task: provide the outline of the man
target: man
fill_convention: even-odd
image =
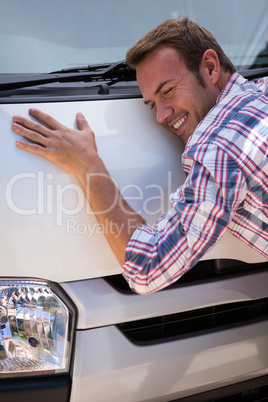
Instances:
[[[77,130],[68,129],[49,116],[37,110],[31,109],[29,114],[42,124],[17,116],[13,117],[12,130],[33,142],[17,141],[17,146],[22,149],[43,156],[77,176],[89,201],[101,224],[111,223],[113,228],[120,227],[120,234],[106,233],[107,238],[123,269],[123,274],[134,291],[141,293],[150,293],[170,285],[196,264],[199,260],[220,238],[226,229],[267,258],[268,254],[268,187],[267,143],[268,129],[268,112],[267,81],[263,80],[257,84],[248,82],[236,73],[234,67],[211,34],[203,28],[186,18],[168,20],[147,34],[127,53],[127,62],[136,68],[138,84],[143,95],[145,104],[154,109],[159,123],[183,139],[185,146],[183,164],[187,177],[184,185],[171,194],[172,208],[158,220],[154,228],[146,224],[143,219],[128,206],[111,179],[97,151],[94,134],[81,114],[77,114]],[[129,233],[128,219],[135,219],[137,229]],[[90,189],[87,179],[90,175]]]

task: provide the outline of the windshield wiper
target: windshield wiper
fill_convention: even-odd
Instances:
[[[99,70],[103,71],[104,70],[111,67],[113,68],[119,66],[127,64],[123,61],[118,61],[120,62],[113,63],[109,63],[95,64],[84,66],[77,66],[54,71],[50,72],[49,74],[69,73],[86,71],[91,72],[89,71],[95,72]]]
[[[110,85],[122,81],[136,81],[136,75],[135,71],[127,65],[125,61],[121,61],[116,63],[97,65],[67,69],[50,73],[38,74],[16,74],[13,76],[8,75],[0,76],[0,91],[16,89],[39,85],[47,84],[57,82],[68,82],[83,81],[87,82],[108,81],[108,85]]]
[[[268,72],[268,67],[263,67],[259,68],[251,68],[244,70],[242,70],[238,69],[238,73],[242,75],[245,78],[250,80],[251,79],[255,79],[267,76]]]
[[[0,76],[0,91],[4,91],[53,83],[58,82],[74,82],[78,81],[91,82],[100,82],[105,83],[109,86],[117,82],[128,81],[136,81],[136,71],[128,66],[125,61],[120,61],[115,63],[99,64],[65,69],[49,73],[37,74],[7,74]],[[241,75],[248,79],[256,79],[268,74],[268,67],[262,68],[255,68],[243,70],[237,70]]]

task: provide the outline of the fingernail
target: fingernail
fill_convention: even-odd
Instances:
[[[16,146],[20,148],[21,148],[25,147],[25,143],[21,141],[17,140],[16,142]]]

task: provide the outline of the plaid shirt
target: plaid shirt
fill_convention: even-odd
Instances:
[[[183,168],[187,175],[185,184],[171,194],[171,209],[159,219],[154,227],[144,224],[135,231],[126,248],[126,261],[123,267],[123,274],[132,289],[139,293],[146,294],[154,292],[173,283],[198,262],[202,256],[212,248],[221,237],[225,230],[228,230],[235,236],[268,258],[268,142],[268,77],[257,82],[249,82],[235,72],[230,78],[219,96],[216,105],[200,123],[189,140],[182,156]]]

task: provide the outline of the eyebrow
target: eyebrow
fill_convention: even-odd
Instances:
[[[174,79],[169,79],[165,81],[159,84],[159,85],[154,93],[154,95],[156,95],[160,92],[163,87],[164,86],[168,83],[172,81],[174,81]],[[146,105],[152,101],[150,100],[146,100],[148,101],[144,101],[145,106]]]

